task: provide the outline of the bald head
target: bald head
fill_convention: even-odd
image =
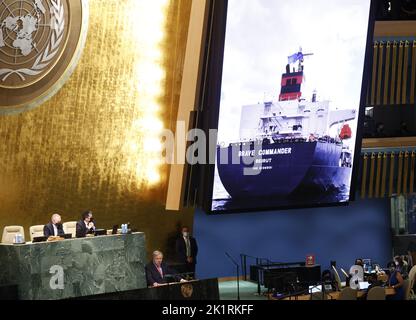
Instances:
[[[58,214],[53,214],[51,218],[51,222],[56,225],[56,224],[60,224],[62,220],[60,215]]]

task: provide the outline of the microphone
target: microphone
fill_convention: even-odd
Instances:
[[[236,267],[237,275],[237,299],[239,302],[240,298],[240,293],[239,274],[239,265],[231,256],[231,255],[226,252],[225,253],[225,254],[229,259]]]
[[[166,282],[170,283],[181,282],[179,281],[184,280],[189,281],[185,279],[187,278],[185,277],[192,275],[192,273],[177,273],[175,274],[165,274],[163,278],[169,280]],[[171,281],[172,280],[174,281]]]
[[[226,252],[225,251],[225,255],[237,266],[239,265],[231,256],[231,255]]]

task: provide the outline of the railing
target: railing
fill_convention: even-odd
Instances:
[[[363,139],[362,153],[377,152],[394,152],[406,150],[416,150],[416,137],[404,137],[402,138],[379,138]]]
[[[248,255],[244,254],[240,254],[242,270],[242,275],[244,279],[244,281],[247,281],[248,277],[247,276],[247,258],[252,259],[256,261],[256,265],[262,265],[269,266],[275,264],[275,262],[273,262],[269,259],[265,258],[261,258]]]
[[[275,267],[279,267],[283,268],[288,267],[292,267],[296,265],[304,266],[305,262],[286,263],[282,262],[276,262],[271,260],[267,258],[261,258],[248,255],[244,254],[240,254],[242,269],[242,273],[244,281],[247,281],[248,277],[247,276],[247,260],[250,259],[255,260],[255,264],[258,268],[257,273],[258,271],[257,277],[258,295],[261,295],[261,284],[264,283],[264,273],[267,269]]]
[[[244,254],[240,254],[241,261],[242,267],[242,274],[245,282],[246,280],[247,282],[247,259],[252,259],[256,261],[256,266],[263,266],[267,267],[276,264],[276,263],[267,258],[261,258],[248,255]],[[258,274],[258,279],[257,283],[258,289],[257,291],[258,295],[261,295],[261,285],[263,278],[263,273],[261,269],[259,267]]]

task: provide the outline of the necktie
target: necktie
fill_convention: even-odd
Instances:
[[[162,278],[163,278],[163,272],[161,267],[157,267],[158,270]]]
[[[186,246],[186,253],[187,257],[191,257],[191,247],[189,237],[187,237],[185,238]]]

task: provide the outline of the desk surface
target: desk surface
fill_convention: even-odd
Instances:
[[[304,301],[311,300],[311,294],[306,294],[308,295],[303,295],[288,297],[283,299],[279,299],[275,298],[271,295],[268,296],[269,300],[291,300],[296,301],[296,300],[300,301]],[[339,290],[338,292],[333,292],[327,293],[328,299],[329,300],[339,300],[340,294]],[[387,296],[391,296],[395,294],[396,293],[394,289],[392,288],[385,288],[386,297]],[[367,291],[357,291],[357,299],[363,298],[367,293]]]
[[[91,299],[96,300],[168,300],[219,300],[219,294],[218,279],[208,279],[204,280],[196,280],[183,283],[173,283],[156,287],[121,292],[105,294],[96,296],[84,297],[80,298],[83,300],[87,300]]]
[[[46,244],[59,243],[67,241],[81,240],[92,239],[96,239],[105,237],[106,238],[113,238],[125,236],[126,235],[120,234],[116,234],[118,235],[107,235],[93,236],[82,238],[76,238],[66,239],[55,241],[50,241],[36,242],[34,243],[30,241],[22,244],[4,244],[0,243],[0,246],[4,246],[21,247],[33,245],[42,245]],[[136,235],[144,235],[144,233],[140,232],[131,233],[131,234]]]
[[[28,300],[50,300],[71,298],[127,290],[146,288],[145,269],[146,257],[145,236],[142,232],[133,234],[101,236],[86,238],[64,240],[55,242],[45,242],[17,245],[0,245],[0,285],[18,285],[19,299]]]

